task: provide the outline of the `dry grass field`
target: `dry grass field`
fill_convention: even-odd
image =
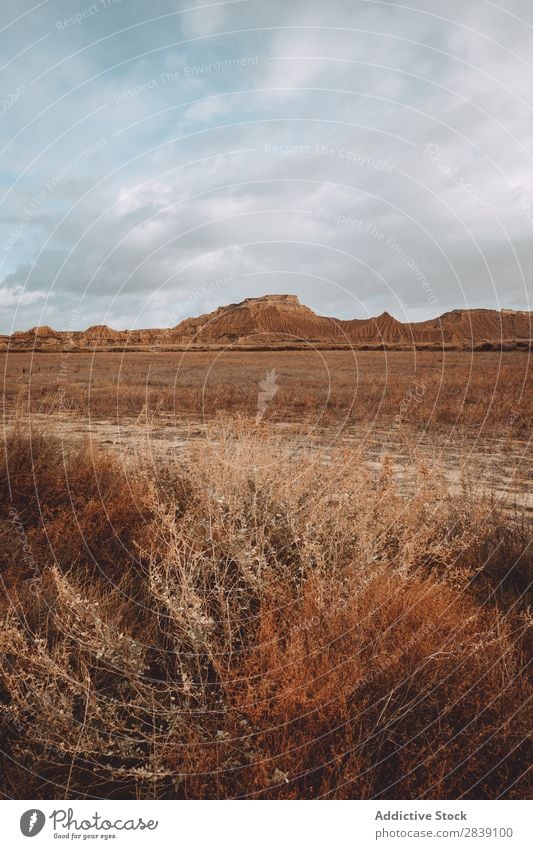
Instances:
[[[396,353],[263,353],[242,354],[10,355],[4,362],[4,447],[0,477],[1,667],[2,794],[17,798],[523,798],[530,790],[531,553],[529,516],[520,501],[504,510],[459,473],[452,489],[446,467],[429,461],[445,441],[461,448],[480,439],[490,464],[517,444],[516,464],[524,473],[532,407],[527,355]],[[427,434],[426,452],[401,455],[411,483],[408,494],[397,471],[398,458],[381,451],[370,464],[360,445],[343,437],[359,425],[385,446],[384,433]],[[196,435],[175,449],[169,436],[161,453],[143,449],[133,418],[149,418],[171,435],[177,422]],[[117,423],[128,431],[129,454],[106,444]]]
[[[423,429],[465,427],[476,433],[502,431],[526,437],[533,417],[533,393],[531,389],[531,356],[526,353],[394,352],[316,351],[302,352],[121,353],[63,354],[32,353],[0,354],[4,404],[9,410],[18,402],[36,412],[58,412],[116,420],[148,411],[154,415],[165,413],[180,419],[187,417],[211,417],[220,411],[256,415],[260,382],[274,370],[274,392],[264,418],[270,421],[310,421],[318,425],[336,423],[384,424],[398,421]]]

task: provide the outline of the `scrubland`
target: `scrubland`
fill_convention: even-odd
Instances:
[[[155,416],[209,418],[221,412],[254,415],[257,409],[259,384],[270,372],[275,387],[268,408],[268,421],[278,422],[310,420],[320,426],[335,424],[388,425],[401,414],[412,427],[430,430],[465,428],[477,434],[503,432],[513,436],[527,437],[533,416],[530,355],[526,353],[406,352],[308,351],[149,353],[19,353],[0,356],[0,363],[4,377],[3,400],[9,410],[17,404],[32,412],[65,414],[117,421],[146,412]],[[414,395],[417,403],[408,403]]]
[[[416,492],[408,498],[399,492],[387,458],[371,472],[357,450],[333,449],[327,463],[304,446],[295,455],[267,422],[217,423],[215,437],[164,463],[139,456],[129,465],[89,444],[64,443],[51,433],[14,425],[7,433],[0,477],[0,566],[2,575],[0,701],[3,795],[18,798],[516,798],[528,794],[530,617],[527,594],[532,576],[528,529],[521,514],[502,515],[466,487],[460,497],[450,495],[443,479],[420,464]],[[483,357],[472,379],[477,391],[497,381],[499,403],[518,386],[524,371]],[[452,368],[442,391],[452,418],[466,387]],[[101,360],[92,400],[112,415],[113,387],[106,397]],[[300,375],[302,405],[313,383],[304,375]],[[504,416],[480,394],[474,404]],[[360,383],[373,399],[372,381],[364,374]],[[44,404],[47,393],[37,387],[33,400]],[[194,393],[203,384],[189,369]],[[43,367],[43,356],[35,357],[30,367]],[[230,375],[238,397],[239,374]]]

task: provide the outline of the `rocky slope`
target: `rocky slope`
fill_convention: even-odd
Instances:
[[[93,326],[84,331],[56,331],[46,325],[0,338],[0,350],[36,350],[43,351],[153,348],[219,348],[229,346],[262,348],[277,347],[302,347],[310,344],[319,347],[401,348],[412,347],[442,347],[464,349],[530,348],[533,313],[510,310],[454,310],[432,320],[414,323],[402,323],[386,312],[375,318],[344,320],[320,316],[301,303],[296,295],[266,295],[221,307],[210,313],[184,320],[173,328],[126,331],[114,330],[105,325]]]

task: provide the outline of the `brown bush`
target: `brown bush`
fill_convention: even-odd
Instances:
[[[93,569],[115,580],[139,563],[137,546],[150,531],[150,515],[146,486],[114,457],[94,450],[88,441],[78,446],[64,443],[46,431],[25,431],[17,427],[6,437],[4,453],[0,459],[0,532],[2,544],[0,567],[16,578],[29,577],[56,562],[73,567],[92,565]],[[24,557],[24,545],[29,546],[31,557]]]
[[[334,452],[326,464],[302,449],[291,454],[282,439],[244,425],[213,434],[213,440],[191,448],[187,461],[154,470],[141,462],[127,470],[110,456],[64,450],[52,438],[14,435],[8,441],[1,496],[3,517],[13,502],[41,567],[33,576],[17,568],[16,544],[5,550],[4,565],[9,572],[2,614],[1,710],[3,717],[3,793],[18,798],[94,797],[225,798],[257,795],[263,798],[446,798],[526,795],[527,754],[526,606],[521,582],[500,587],[502,576],[523,552],[524,534],[511,517],[497,518],[489,506],[467,497],[451,498],[443,485],[420,470],[418,491],[408,499],[398,494],[388,462],[373,476],[355,451]],[[504,528],[507,542],[495,552],[493,540]]]

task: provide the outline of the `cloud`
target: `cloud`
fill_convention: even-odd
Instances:
[[[5,46],[0,177],[0,281],[4,331],[13,322],[58,324],[80,302],[85,323],[163,325],[179,304],[189,304],[190,315],[251,295],[288,289],[319,311],[349,317],[387,310],[403,318],[422,318],[462,305],[528,308],[531,289],[526,273],[533,259],[533,201],[528,78],[531,14],[528,4],[515,2],[512,13],[485,3],[433,2],[408,9],[392,3],[321,2],[205,4],[181,15],[172,1],[112,3],[63,32],[54,23],[73,14],[67,1],[54,4],[54,12],[38,7],[2,34]],[[19,15],[20,5],[2,7],[6,23]]]
[[[39,290],[29,291],[25,291],[23,286],[15,284],[11,286],[0,286],[0,309],[5,310],[15,307],[19,309],[33,304],[46,298],[48,293]]]

